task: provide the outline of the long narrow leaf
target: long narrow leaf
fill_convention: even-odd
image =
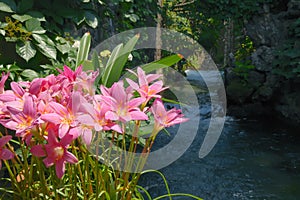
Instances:
[[[124,46],[121,44],[116,47],[113,51],[111,56],[105,68],[105,71],[102,78],[102,84],[109,87],[115,82],[118,81],[121,75],[123,69],[128,59],[128,57],[130,53],[134,48],[139,38],[139,34],[137,34],[127,42]]]
[[[80,41],[80,45],[78,51],[76,61],[76,67],[77,67],[81,64],[86,60],[87,60],[90,47],[91,41],[91,36],[89,32],[88,32],[84,34]],[[83,67],[84,69],[84,66]]]
[[[160,59],[160,60],[145,64],[146,65],[141,66],[143,70],[147,73],[149,73],[156,70],[164,68],[169,67],[175,64],[181,60],[183,58],[182,55],[178,54],[174,55],[173,55]],[[134,74],[128,73],[126,74],[126,78],[130,78],[132,80],[137,80],[137,78]]]
[[[161,59],[160,60],[149,63],[142,66],[143,70],[147,73],[149,73],[149,72],[163,68],[165,68],[173,65],[180,61],[183,57],[183,56],[179,54],[175,54]]]
[[[121,49],[123,46],[123,44],[120,44],[114,48],[105,68],[102,78],[102,84],[106,86],[108,86],[108,81],[112,73],[113,68],[114,66],[114,62],[115,64],[116,60],[120,54],[121,50]]]

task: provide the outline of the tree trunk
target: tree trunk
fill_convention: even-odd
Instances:
[[[234,58],[234,25],[233,20],[229,18],[228,20],[224,21],[225,30],[224,37],[224,56],[223,65],[224,67],[228,66],[232,66]]]
[[[162,10],[163,4],[163,0],[158,0],[159,12],[158,10],[157,17],[156,34],[156,50],[154,58],[154,60],[158,60],[161,59],[162,55],[161,54],[162,42],[161,38],[161,34],[162,20],[163,20],[162,16],[160,12]]]

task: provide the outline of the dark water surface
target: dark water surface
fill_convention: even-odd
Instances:
[[[221,136],[213,150],[207,156],[202,159],[198,157],[199,149],[203,141],[209,122],[209,104],[202,103],[199,110],[205,116],[201,118],[197,135],[193,143],[180,159],[168,166],[160,170],[166,176],[172,193],[189,193],[198,196],[207,200],[225,200],[237,199],[246,200],[250,199],[265,200],[296,200],[300,199],[300,129],[284,123],[278,120],[268,117],[261,119],[236,119],[227,115],[224,128]],[[162,179],[155,173],[142,175],[140,184],[148,189],[153,198],[167,193]],[[162,134],[157,138],[154,150],[165,145],[173,138]],[[207,101],[207,96],[203,95],[199,95],[199,101]],[[173,198],[176,199],[192,199],[187,197]],[[170,131],[172,134],[172,127]]]

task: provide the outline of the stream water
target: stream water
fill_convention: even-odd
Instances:
[[[201,159],[198,156],[200,147],[202,143],[209,124],[210,116],[210,105],[208,93],[198,93],[197,95],[200,102],[199,112],[202,116],[199,124],[194,124],[199,127],[197,135],[189,149],[177,160],[168,166],[160,170],[165,176],[169,184],[171,193],[187,193],[195,195],[207,200],[241,199],[242,200],[254,199],[261,200],[296,200],[300,199],[300,128],[294,127],[276,119],[271,117],[258,119],[237,119],[231,116],[227,116],[222,134],[214,148],[207,156]],[[163,180],[157,174],[153,173],[142,175],[140,184],[148,189],[153,198],[167,193]],[[162,147],[172,140],[176,131],[176,126],[169,129],[171,137],[161,133],[157,138],[155,143],[154,150]],[[192,199],[188,197],[177,197],[173,199]]]

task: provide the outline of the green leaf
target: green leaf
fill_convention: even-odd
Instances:
[[[156,70],[172,66],[173,65],[180,61],[183,57],[179,54],[175,54],[161,59],[160,60],[149,63],[142,66],[141,66],[143,70],[147,73],[149,73]],[[130,73],[127,73],[126,76],[126,78],[129,78],[133,80],[136,80],[137,78],[136,76]]]
[[[87,60],[89,51],[90,49],[91,40],[91,36],[89,32],[88,32],[84,34],[80,41],[80,43],[77,55],[76,62],[76,67],[78,67],[83,61]]]
[[[96,51],[94,51],[92,55],[92,61],[94,68],[95,72],[97,70],[99,71],[99,75],[97,77],[94,83],[95,83],[96,87],[97,86],[102,76],[104,70],[103,69],[103,65],[100,61],[98,55]]]
[[[23,44],[23,42],[21,43],[17,43],[16,46],[16,50],[17,54],[27,61],[27,62],[32,58],[35,56],[36,52],[36,51],[34,47],[30,41],[25,41]]]
[[[120,71],[121,74],[123,67],[119,66],[116,66],[115,64],[118,58],[121,54],[121,49],[123,48],[123,44],[120,44],[114,48],[105,68],[105,70],[102,77],[102,84],[108,87],[109,87],[113,84],[108,82],[111,82],[112,78],[111,77],[113,68],[116,72],[116,70]],[[115,77],[118,78],[120,77]]]
[[[102,77],[102,82],[105,86],[110,87],[114,82],[118,81],[121,75],[123,69],[128,59],[129,53],[133,50],[135,45],[139,38],[139,33],[132,38],[123,46],[123,44],[119,44],[113,51],[106,65],[105,70]]]
[[[5,36],[5,30],[0,29],[0,34],[4,36]]]
[[[13,13],[16,11],[16,5],[15,1],[11,0],[1,0],[0,5],[0,11],[6,12]]]
[[[33,18],[35,18],[40,21],[46,21],[46,20],[44,16],[41,12],[35,11],[30,11],[26,13],[28,15],[32,17]]]
[[[174,54],[176,55],[173,55],[163,58],[160,60],[149,63],[142,66],[143,70],[147,73],[149,73],[149,72],[163,68],[165,68],[173,65],[180,61],[183,57],[183,56],[179,54]]]
[[[47,57],[49,58],[56,59],[57,53],[56,49],[55,47],[45,43],[41,43],[37,44],[37,46],[42,54],[43,54]]]
[[[71,47],[69,43],[64,43],[66,44],[60,44],[56,45],[56,48],[63,54],[68,53],[69,52]]]
[[[94,67],[92,61],[88,60],[84,60],[82,63],[83,70],[85,71],[94,70]]]
[[[22,0],[18,5],[18,11],[19,13],[23,13],[32,8],[33,6],[33,2],[34,4],[33,0]]]
[[[46,30],[45,30],[41,27],[41,23],[38,19],[34,18],[32,18],[28,20],[25,23],[25,24],[27,31],[38,34],[42,34],[46,32]]]
[[[24,15],[13,14],[15,15],[12,15],[12,19],[13,18],[21,22],[23,22],[32,18],[32,16],[26,14]]]
[[[39,77],[39,75],[36,71],[29,69],[25,69],[20,75],[27,78],[27,79],[32,80]]]
[[[98,24],[98,20],[96,14],[95,16],[92,12],[88,11],[85,11],[84,14],[85,21],[89,26],[93,28],[97,28]]]
[[[32,35],[36,42],[41,43],[39,44],[44,43],[45,43],[52,46],[55,46],[55,44],[47,35],[43,34],[44,35],[36,34],[32,34]]]

